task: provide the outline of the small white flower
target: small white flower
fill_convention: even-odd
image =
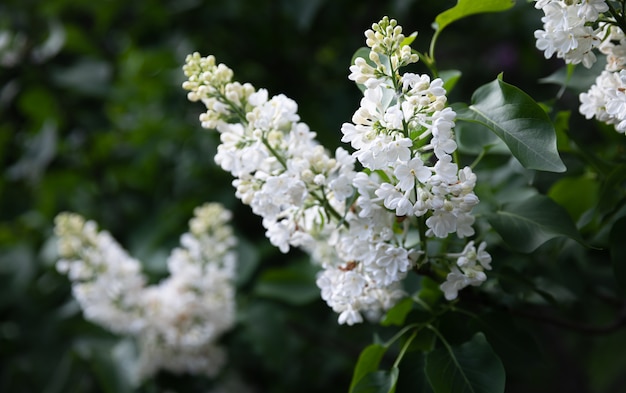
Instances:
[[[394,170],[394,174],[398,180],[398,184],[397,185],[400,190],[405,191],[412,190],[416,185],[416,180],[422,183],[426,183],[432,174],[431,170],[429,168],[425,167],[423,162],[418,156],[405,163],[404,162],[397,164]]]

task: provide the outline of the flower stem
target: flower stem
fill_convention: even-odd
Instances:
[[[402,348],[393,365],[394,369],[398,367],[405,353],[412,342],[415,338],[420,329],[421,328],[416,328],[413,332],[411,336],[407,339]]]

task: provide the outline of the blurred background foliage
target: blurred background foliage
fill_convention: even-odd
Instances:
[[[219,138],[199,127],[200,106],[189,103],[181,86],[184,77],[181,68],[187,53],[211,54],[234,70],[237,80],[268,89],[271,94],[284,93],[298,102],[301,119],[309,124],[329,149],[339,145],[340,125],[350,119],[360,100],[360,92],[347,78],[349,62],[356,49],[364,45],[363,31],[385,14],[397,19],[407,32],[420,32],[413,48],[427,51],[435,16],[457,2],[436,0],[344,1],[317,0],[98,0],[4,0],[0,5],[0,365],[0,392],[123,392],[132,390],[123,376],[126,342],[83,320],[68,283],[53,267],[55,253],[50,238],[55,214],[72,210],[98,222],[143,263],[153,281],[163,277],[165,258],[185,228],[194,207],[206,201],[220,201],[235,213],[235,227],[242,240],[238,303],[243,311],[236,329],[224,338],[231,359],[225,378],[239,379],[260,392],[346,392],[356,358],[375,333],[385,335],[385,329],[366,325],[354,327],[337,326],[336,317],[319,298],[312,268],[299,252],[283,255],[266,242],[259,220],[235,199],[230,177],[212,162]],[[541,100],[552,99],[559,87],[537,82],[560,67],[558,62],[546,61],[534,47],[533,31],[540,27],[540,13],[524,1],[505,14],[473,16],[448,28],[439,41],[437,56],[440,69],[460,69],[464,74],[449,100],[468,102],[474,89],[504,72],[504,78]],[[597,342],[583,336],[561,336],[558,327],[543,328],[544,337],[560,336],[563,340],[548,340],[555,348],[542,348],[545,354],[525,359],[503,356],[512,392],[567,390],[610,388],[625,364],[614,349],[626,345],[623,333]],[[196,377],[161,374],[138,389],[142,391],[210,391],[215,382]],[[571,214],[580,216],[593,200],[571,207]],[[508,258],[495,252],[494,261]],[[576,101],[566,94],[561,102]],[[594,184],[575,182],[576,188]],[[546,179],[546,192],[554,179]],[[419,375],[404,382],[423,380]],[[539,384],[528,375],[541,377]]]

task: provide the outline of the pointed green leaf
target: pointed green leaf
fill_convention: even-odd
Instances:
[[[399,373],[399,369],[397,367],[393,367],[390,371],[382,370],[369,373],[362,379],[358,383],[350,393],[394,393]]]
[[[591,68],[587,68],[582,66],[572,64],[568,64],[546,77],[539,79],[539,83],[553,84],[558,85],[565,89],[566,88],[577,94],[588,91],[590,87],[594,84],[596,79],[605,68],[606,64],[606,60],[604,56],[602,56],[593,64]]]
[[[429,382],[435,393],[499,393],[504,392],[505,382],[505,371],[501,361],[494,352],[482,333],[477,333],[471,340],[457,347],[448,347],[440,348],[427,354],[426,359],[425,371]]]
[[[378,344],[371,344],[362,351],[356,364],[350,386],[350,393],[356,392],[355,388],[360,381],[368,374],[375,372],[378,368],[383,355],[387,349],[385,346]]]
[[[626,237],[626,217],[622,217],[614,223],[610,233],[610,253],[613,266],[613,269],[616,280],[621,289],[623,294],[626,294],[626,248],[623,244]]]
[[[414,32],[408,36],[405,37],[401,44],[401,47],[405,45],[411,45],[413,41],[414,41],[418,34],[418,32]]]
[[[462,72],[458,70],[444,70],[439,72],[439,76],[444,82],[444,88],[448,93],[452,90],[459,80],[462,75]]]
[[[525,200],[504,205],[502,209],[487,216],[489,222],[511,249],[521,252],[531,252],[549,240],[561,236],[565,236],[584,244],[583,239],[566,210],[548,197],[541,195],[535,195]]]
[[[504,11],[514,6],[516,0],[458,0],[457,5],[443,12],[436,17],[435,22],[435,30],[440,31],[453,22],[471,15],[480,13],[499,12]]]
[[[403,325],[407,315],[411,310],[414,304],[412,298],[404,298],[388,311],[381,323],[382,326],[390,326],[392,325],[401,326]]]
[[[459,120],[474,121],[487,127],[503,140],[513,154],[525,168],[555,172],[563,172],[566,168],[560,158],[557,150],[555,129],[547,114],[532,98],[518,88],[498,79],[481,87],[475,91],[472,97],[472,104],[468,107],[456,107]]]

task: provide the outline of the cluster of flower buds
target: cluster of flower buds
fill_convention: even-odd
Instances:
[[[365,86],[364,98],[351,123],[344,124],[342,142],[349,142],[354,149],[352,154],[339,147],[333,156],[316,141],[315,134],[299,119],[296,103],[282,94],[269,98],[268,91],[232,81],[233,72],[223,64],[216,64],[214,56],[202,57],[197,53],[188,56],[183,70],[188,79],[183,85],[190,101],[201,101],[208,110],[199,117],[203,127],[218,130],[221,141],[214,160],[235,177],[236,196],[261,217],[269,241],[285,253],[293,246],[306,250],[321,267],[317,281],[322,297],[339,316],[339,323],[353,324],[361,322],[364,316],[375,319],[405,295],[402,282],[410,270],[426,267],[447,278],[442,287],[448,299],[456,298],[458,289],[485,281],[484,269],[489,269],[490,258],[482,244],[477,252],[471,241],[466,247],[459,240],[441,241],[454,234],[461,239],[474,234],[471,210],[479,202],[473,191],[476,179],[470,168],[459,169],[451,156],[457,148],[453,132],[455,112],[446,105],[446,93],[441,79],[432,80],[426,75],[400,74],[399,68],[417,61],[396,21],[384,18],[365,33],[370,50],[369,59],[357,58],[349,78]],[[434,239],[442,246],[435,251],[426,247],[427,242]],[[451,247],[466,248],[461,254],[448,252]],[[363,168],[357,169],[357,160]]]
[[[99,231],[95,223],[73,213],[60,213],[55,220],[55,234],[58,240],[59,259],[56,265],[58,271],[68,276],[72,283],[73,294],[82,308],[85,318],[116,333],[136,337],[139,355],[135,376],[139,382],[161,369],[181,373],[216,375],[225,361],[225,352],[216,344],[221,335],[233,326],[235,319],[235,293],[234,284],[236,255],[232,250],[235,245],[235,238],[229,225],[230,213],[220,205],[212,203],[196,208],[194,218],[189,221],[190,231],[181,236],[181,247],[174,249],[167,262],[170,275],[158,284],[147,285],[139,261],[129,256],[107,231]]]

